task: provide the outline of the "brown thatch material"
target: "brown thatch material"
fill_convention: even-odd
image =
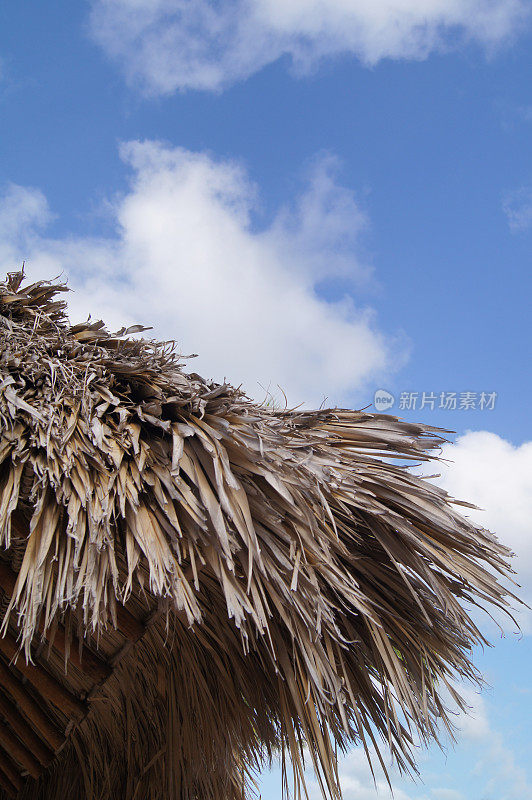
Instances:
[[[301,787],[305,745],[326,793],[337,798],[336,747],[383,738],[402,767],[413,767],[410,736],[418,732],[424,741],[436,734],[435,721],[449,722],[439,694],[454,676],[477,677],[468,655],[472,644],[484,640],[462,604],[506,606],[505,592],[493,573],[508,574],[508,551],[490,534],[460,517],[444,491],[410,473],[405,464],[434,458],[443,431],[384,415],[345,410],[281,411],[251,403],[239,390],[185,373],[172,345],[128,337],[138,329],[109,334],[101,322],[70,326],[58,296],[66,287],[44,282],[23,286],[21,273],[0,284],[0,577],[4,599],[0,670],[0,797],[119,800],[239,800],[248,794],[252,772],[279,751],[293,760],[296,790]]]

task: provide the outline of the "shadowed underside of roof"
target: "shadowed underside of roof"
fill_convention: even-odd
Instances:
[[[507,592],[494,576],[509,574],[508,552],[493,535],[464,519],[444,491],[408,471],[408,463],[436,458],[443,431],[390,416],[347,410],[278,410],[252,403],[240,391],[185,372],[172,344],[132,338],[141,327],[109,334],[101,322],[70,325],[60,296],[66,286],[44,282],[24,286],[22,274],[14,273],[0,287],[0,576],[2,615],[0,646],[0,798],[131,800],[239,800],[252,794],[252,774],[277,753],[292,760],[296,794],[302,788],[305,751],[327,795],[338,797],[337,750],[357,742],[372,750],[383,740],[401,767],[412,770],[411,742],[415,733],[424,741],[436,735],[436,723],[450,724],[439,694],[455,676],[478,677],[468,657],[472,644],[484,640],[463,605],[506,605]]]

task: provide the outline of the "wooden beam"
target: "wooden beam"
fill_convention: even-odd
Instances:
[[[0,745],[11,758],[20,765],[34,778],[38,778],[42,770],[41,766],[33,754],[26,748],[6,725],[0,721]]]
[[[4,695],[0,693],[0,713],[4,718],[9,727],[21,740],[29,750],[43,766],[47,766],[53,759],[53,751],[42,741],[22,715],[14,704]]]
[[[80,654],[79,639],[74,635],[71,641],[68,661],[81,671],[96,683],[102,683],[111,675],[112,669],[101,657],[83,643],[81,658]],[[0,585],[4,593],[11,599],[17,579],[17,575],[6,562],[0,561]],[[63,624],[58,624],[51,646],[64,657],[67,649],[66,633]],[[51,638],[44,632],[44,623],[41,619],[39,629],[47,639]]]
[[[88,705],[73,694],[62,684],[41,666],[34,664],[28,664],[21,653],[15,664],[17,669],[45,699],[53,703],[59,710],[76,719],[84,717],[88,711]],[[18,656],[20,652],[18,643],[12,634],[8,633],[0,640],[0,652],[10,661]]]
[[[0,769],[9,781],[15,788],[18,792],[22,787],[22,779],[21,775],[9,757],[0,749]]]
[[[7,691],[18,706],[30,724],[44,739],[52,750],[56,751],[64,745],[65,737],[61,731],[52,723],[41,707],[27,691],[23,685],[0,658],[0,686],[3,692]]]

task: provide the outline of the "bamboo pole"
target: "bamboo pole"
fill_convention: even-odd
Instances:
[[[7,691],[19,706],[26,718],[45,740],[54,752],[58,750],[64,745],[65,737],[51,721],[39,705],[0,658],[0,685],[3,691]]]
[[[0,769],[1,771],[18,792],[22,786],[22,779],[20,774],[11,760],[1,749],[0,752]]]
[[[31,751],[27,749],[4,723],[0,721],[0,746],[11,758],[25,769],[34,778],[38,778],[42,769],[40,764]]]
[[[34,730],[28,723],[13,703],[4,695],[0,693],[0,711],[10,729],[16,734],[30,751],[43,766],[47,766],[53,758],[53,751],[42,741]]]
[[[139,640],[145,633],[145,625],[139,620],[123,605],[117,604],[116,612],[117,614],[117,624],[119,632],[123,634],[128,640],[135,642]]]
[[[34,664],[27,664],[23,657],[16,660],[16,668],[46,700],[50,701],[61,711],[77,719],[84,717],[88,710],[87,704],[73,694],[41,666]],[[19,647],[13,635],[8,632],[0,641],[0,651],[10,661],[20,655]]]
[[[8,797],[15,799],[17,795],[17,790],[9,780],[5,774],[0,769],[0,786],[5,793],[6,793]]]
[[[0,584],[4,593],[10,598],[12,596],[14,589],[17,575],[4,561],[0,561]]]

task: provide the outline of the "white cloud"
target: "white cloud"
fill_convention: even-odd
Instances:
[[[110,56],[120,64],[130,83],[152,94],[166,94],[185,89],[217,90],[247,77],[284,55],[288,55],[296,71],[303,72],[315,67],[324,57],[351,54],[370,66],[384,58],[419,59],[469,40],[491,47],[505,40],[519,30],[529,10],[526,0],[221,0],[215,4],[207,0],[93,0],[91,22],[93,36]]]
[[[512,564],[517,573],[517,581],[523,585],[523,589],[515,592],[532,605],[532,442],[526,442],[519,446],[515,446],[493,433],[485,431],[467,432],[454,443],[444,446],[442,455],[452,463],[441,466],[442,477],[437,480],[453,497],[476,504],[481,510],[465,509],[466,514],[476,523],[495,532],[500,540],[517,554]],[[532,633],[532,614],[522,612],[518,617],[525,633]]]
[[[443,787],[444,788],[436,788],[431,790],[431,797],[435,800],[463,800],[464,796],[462,793],[455,790]]]
[[[374,748],[370,746],[368,750],[371,761],[371,767],[365,751],[362,747],[355,747],[344,756],[339,759],[339,778],[344,800],[430,800],[424,792],[421,798],[419,792],[419,786],[412,780],[400,775],[398,768],[391,763],[387,764],[387,769],[390,780],[391,787],[387,780]],[[308,781],[310,800],[320,800],[322,796],[319,786],[309,769]],[[383,747],[383,757],[386,764],[386,753]]]
[[[181,352],[201,354],[188,367],[207,376],[243,384],[255,396],[264,396],[256,381],[277,393],[277,383],[284,388],[291,403],[347,402],[354,392],[361,392],[368,380],[404,360],[404,348],[386,338],[377,327],[373,310],[356,308],[349,297],[328,303],[315,292],[316,283],[336,274],[367,280],[368,271],[356,257],[357,235],[366,223],[351,192],[335,183],[333,161],[327,157],[315,163],[306,191],[291,207],[281,208],[272,223],[259,231],[253,221],[258,195],[241,165],[153,142],[134,142],[122,146],[122,156],[133,172],[130,191],[107,207],[117,233],[110,238],[51,238],[38,231],[50,217],[41,192],[12,186],[0,209],[0,266],[10,270],[26,258],[29,277],[50,278],[64,270],[76,292],[69,299],[72,318],[91,314],[104,317],[112,327],[132,321],[156,325],[156,336],[177,339]]]
[[[52,219],[45,196],[38,189],[19,186],[15,184],[9,184],[0,196],[0,246],[16,242],[20,244],[24,240],[28,231],[45,225]]]
[[[373,768],[375,772],[375,782],[374,782],[365,752],[360,748],[355,748],[346,757],[341,760],[339,767],[339,774],[343,797],[347,800],[409,800],[413,796],[398,785],[399,775],[393,767],[388,770],[392,783],[393,789],[391,789],[380,767],[377,766],[378,762],[375,754],[371,753],[373,761]],[[412,785],[413,793],[416,786]]]
[[[495,796],[502,800],[532,800],[532,786],[528,777],[527,770],[519,764],[513,751],[507,742],[508,738],[499,731],[490,726],[486,716],[486,729],[484,735],[479,738],[479,745],[482,745],[480,756],[473,770],[479,782],[483,783],[483,795],[488,797]]]
[[[388,786],[373,749],[370,750],[376,778],[375,785],[363,748],[355,748],[339,761],[339,774],[345,800],[462,800],[466,797],[493,798],[500,800],[532,800],[532,788],[526,762],[521,763],[513,749],[514,731],[504,731],[493,724],[490,711],[497,702],[497,686],[489,696],[472,685],[454,682],[454,687],[465,701],[467,709],[462,711],[456,706],[449,691],[442,687],[441,694],[455,728],[456,742],[453,747],[442,725],[440,731],[445,751],[441,755],[435,745],[426,752],[416,741],[415,756],[420,772],[421,784],[400,775],[395,766],[390,769],[393,794]],[[463,509],[476,522],[497,532],[501,540],[517,552],[516,566],[530,598],[532,585],[532,441],[516,447],[492,432],[467,432],[454,443],[443,446],[442,456],[453,463],[439,465],[443,476],[436,481],[454,497],[475,503],[486,510]],[[310,800],[320,800],[318,784],[313,782]],[[427,473],[426,467],[416,471]]]
[[[532,800],[532,788],[526,768],[518,760],[511,744],[511,737],[493,725],[486,695],[470,684],[455,683],[454,687],[466,702],[467,711],[459,711],[447,689],[442,689],[441,693],[455,727],[456,745],[450,748],[444,730],[440,730],[446,750],[443,766],[435,745],[427,752],[416,748],[416,759],[421,769],[422,786],[400,775],[395,767],[390,770],[393,794],[387,784],[375,754],[371,751],[376,777],[375,786],[363,748],[355,748],[339,762],[339,773],[345,800],[462,800],[472,794],[466,789],[473,782],[476,789],[475,796],[503,800]],[[517,553],[515,566],[518,570],[528,598],[532,597],[532,441],[516,447],[490,431],[468,432],[443,448],[442,457],[449,462],[440,466],[441,477],[434,481],[442,485],[453,497],[475,503],[485,510],[464,509],[465,513],[477,523],[498,533],[500,539]],[[310,800],[319,800],[318,786],[314,784]],[[444,786],[448,777],[455,786]],[[425,467],[416,471],[427,473]]]
[[[458,737],[472,741],[479,742],[484,740],[489,736],[491,732],[485,700],[478,690],[466,684],[460,684],[456,683],[455,688],[460,694],[468,706],[465,712],[457,709],[456,708],[452,716],[452,721],[456,728]],[[446,702],[449,708],[453,709],[453,704],[449,698]]]
[[[444,774],[441,770],[441,755],[435,746],[428,753],[422,749],[416,750],[416,759],[421,769],[421,783],[401,774],[394,765],[389,768],[392,790],[388,784],[372,747],[370,753],[375,773],[374,781],[365,752],[361,747],[355,748],[339,761],[339,776],[345,800],[463,800],[469,792],[443,785],[449,777],[455,785],[469,784],[472,778],[479,789],[478,797],[496,796],[502,800],[532,800],[532,789],[526,771],[517,761],[513,751],[500,731],[492,726],[484,697],[470,685],[454,685],[468,705],[468,713],[458,712],[446,690],[442,693],[449,708],[454,710],[453,720],[457,730],[457,744],[444,755]],[[318,784],[311,781],[311,800],[317,800],[320,796]],[[467,754],[465,761],[454,756],[456,749]]]
[[[521,188],[507,193],[503,200],[503,210],[507,217],[510,229],[515,232],[522,232],[532,227],[532,187],[521,187]]]

